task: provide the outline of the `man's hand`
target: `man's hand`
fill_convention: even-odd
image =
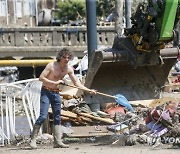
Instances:
[[[91,89],[89,91],[90,94],[97,94],[97,90]]]
[[[64,81],[63,80],[59,80],[54,83],[57,85],[64,84]]]

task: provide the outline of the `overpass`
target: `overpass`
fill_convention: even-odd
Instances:
[[[72,26],[54,27],[36,27],[2,28],[0,30],[0,60],[7,60],[12,59],[10,60],[35,59],[49,59],[55,58],[57,51],[65,47],[74,52],[75,56],[79,57],[83,57],[84,54],[83,51],[87,50],[87,39],[86,26]],[[113,43],[115,33],[114,30],[114,26],[97,26],[97,44],[106,46],[111,47]]]

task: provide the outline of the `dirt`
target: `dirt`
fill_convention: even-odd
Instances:
[[[152,154],[156,153],[161,154],[179,154],[180,152],[180,148],[168,149],[168,146],[153,148],[149,146],[143,145],[128,146],[108,145],[104,145],[101,143],[70,143],[70,148],[63,149],[61,148],[53,148],[53,145],[38,145],[38,149],[33,149],[35,150],[30,149],[28,145],[19,146],[1,147],[0,149],[0,153],[3,154],[31,154],[29,153],[38,154],[47,154],[51,153],[56,154],[62,153],[61,154],[69,153],[67,154],[108,154],[110,153],[114,154],[118,154],[122,153],[129,154]]]

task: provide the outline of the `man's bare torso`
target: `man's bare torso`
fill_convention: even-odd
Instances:
[[[48,66],[48,73],[45,77],[50,80],[53,81],[55,81],[62,80],[66,74],[68,74],[69,69],[67,64],[65,67],[61,67],[59,63],[58,62],[54,62],[49,64],[51,66]],[[52,84],[46,84],[46,82],[43,82],[43,86],[53,89],[59,89],[59,86],[56,86]]]

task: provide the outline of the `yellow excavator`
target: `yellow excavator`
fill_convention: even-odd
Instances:
[[[108,48],[101,50],[95,50],[92,54],[91,58],[89,62],[89,66],[85,82],[85,86],[112,95],[121,94],[126,97],[129,101],[144,100],[159,98],[160,94],[156,92],[166,84],[167,78],[172,67],[176,62],[179,51],[179,33],[179,26],[178,22],[180,17],[180,4],[178,0],[148,0],[147,6],[146,6],[139,2],[136,12],[131,19],[132,27],[124,30],[124,36],[115,36],[112,48]],[[104,97],[100,95],[88,95],[85,95],[86,102],[90,105],[92,110],[95,111],[100,110],[100,106],[110,102],[114,102],[113,98]]]

